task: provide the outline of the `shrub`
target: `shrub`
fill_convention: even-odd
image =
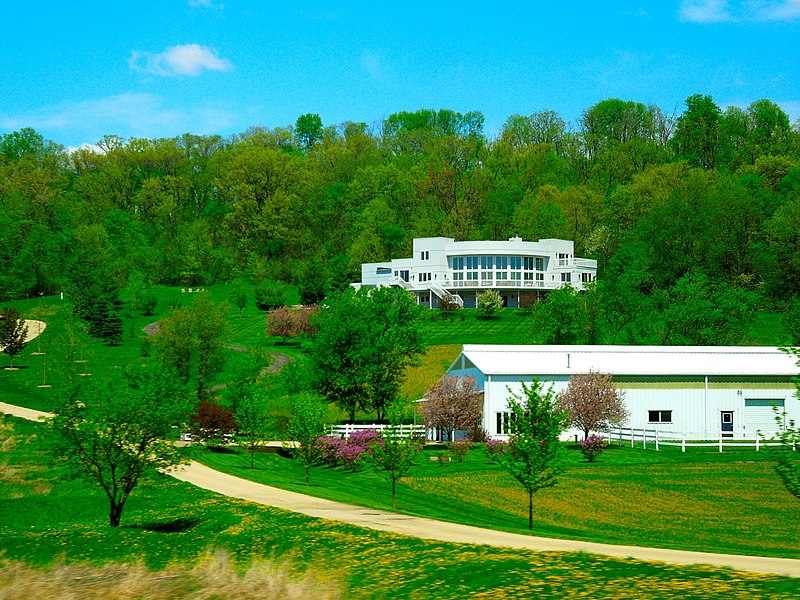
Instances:
[[[580,442],[581,451],[584,457],[590,462],[592,462],[607,448],[608,444],[603,436],[592,434]]]
[[[453,457],[457,462],[462,463],[471,446],[471,442],[468,440],[457,440],[448,443],[448,448]]]
[[[156,309],[158,301],[156,296],[151,293],[146,293],[142,295],[140,304],[143,315],[147,316],[151,316],[155,314]]]
[[[496,290],[488,290],[477,295],[477,315],[481,318],[491,318],[502,309],[503,304],[499,294]]]
[[[326,464],[335,466],[339,463],[338,454],[340,449],[345,445],[345,441],[338,437],[327,435],[319,437],[318,439],[321,460]]]
[[[271,310],[285,305],[286,286],[281,282],[266,281],[255,291],[254,298],[257,307],[261,310]]]
[[[359,430],[351,433],[345,444],[340,449],[338,453],[338,458],[340,463],[346,471],[354,472],[360,470],[363,466],[366,459],[372,455],[372,450],[373,444],[382,444],[383,441],[375,430],[367,429],[369,430]]]
[[[444,466],[446,464],[450,462],[451,458],[446,452],[442,451],[436,454],[436,458],[440,466]]]
[[[486,442],[486,448],[487,454],[491,457],[502,454],[506,451],[507,443],[503,441],[491,439]]]

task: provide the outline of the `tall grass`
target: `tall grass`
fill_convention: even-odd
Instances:
[[[243,569],[237,568],[229,554],[219,551],[205,556],[192,567],[171,566],[161,570],[150,570],[142,563],[109,563],[99,566],[86,563],[72,564],[57,562],[43,568],[35,568],[19,561],[0,560],[0,598],[7,600],[94,600],[123,600],[132,599],[167,600],[180,598],[233,600],[259,598],[304,599],[313,598],[323,600],[342,598],[344,594],[340,582],[322,579],[311,572],[297,575],[286,561],[255,560]]]

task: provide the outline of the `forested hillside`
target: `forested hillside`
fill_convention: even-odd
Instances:
[[[271,129],[255,128],[230,138],[189,135],[168,139],[123,139],[108,135],[94,148],[69,151],[28,129],[0,136],[0,301],[68,290],[96,297],[147,284],[206,285],[243,277],[258,282],[278,281],[325,290],[357,280],[359,263],[409,255],[413,237],[445,235],[459,239],[505,239],[516,234],[528,240],[557,237],[575,240],[577,255],[599,260],[596,312],[603,317],[602,333],[582,341],[636,341],[647,336],[635,333],[648,310],[668,311],[686,297],[711,298],[734,306],[775,305],[782,311],[800,290],[800,130],[774,102],[759,99],[745,108],[719,108],[708,95],[687,98],[682,114],[671,115],[656,107],[611,98],[588,108],[573,127],[552,111],[510,116],[494,140],[485,135],[482,113],[433,110],[395,113],[376,126],[350,122],[325,126],[315,114],[302,115],[293,126]]]

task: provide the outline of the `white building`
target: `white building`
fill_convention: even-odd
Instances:
[[[796,388],[792,380],[800,371],[794,357],[773,347],[675,347],[653,346],[521,346],[465,345],[461,354],[448,370],[448,375],[473,375],[484,392],[483,428],[494,438],[504,439],[509,410],[507,400],[511,393],[522,396],[522,383],[538,379],[557,393],[565,389],[571,376],[596,371],[612,374],[616,387],[625,393],[625,401],[631,417],[626,426],[683,435],[688,439],[714,439],[722,437],[755,439],[760,431],[770,435],[777,430],[772,405],[785,409],[790,418],[800,423],[800,400],[795,398]]]
[[[366,263],[362,265],[362,281],[355,286],[397,286],[412,291],[420,304],[437,307],[438,300],[450,295],[458,305],[475,308],[477,293],[493,288],[499,292],[506,306],[515,307],[533,302],[548,291],[568,284],[579,290],[596,277],[597,261],[574,257],[574,242],[565,240],[547,239],[529,243],[517,237],[504,241],[456,241],[450,237],[417,238],[413,242],[413,257],[378,263]]]

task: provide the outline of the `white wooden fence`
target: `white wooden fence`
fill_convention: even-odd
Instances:
[[[757,452],[764,446],[780,446],[780,442],[769,442],[757,437],[752,439],[742,438],[737,439],[720,437],[716,440],[701,440],[687,439],[686,434],[655,429],[635,428],[619,428],[608,434],[609,441],[617,441],[619,445],[630,443],[632,449],[637,443],[641,443],[643,449],[647,449],[648,443],[658,451],[663,446],[681,447],[681,452],[686,452],[686,447],[717,447],[721,453],[725,447],[732,448],[739,448],[754,447]]]
[[[425,437],[425,427],[422,425],[401,425],[394,427],[383,424],[367,424],[361,425],[349,424],[333,425],[330,430],[331,435],[340,437],[343,439],[348,439],[351,433],[356,431],[373,430],[382,435],[388,429],[393,429],[401,437],[406,437],[410,436]]]

